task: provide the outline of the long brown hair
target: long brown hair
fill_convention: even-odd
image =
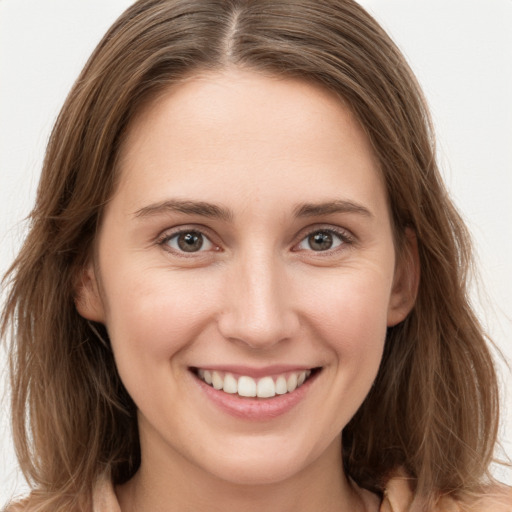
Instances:
[[[373,147],[387,186],[398,253],[403,245],[406,227],[414,231],[418,241],[421,276],[416,306],[405,321],[388,330],[384,357],[375,384],[359,411],[342,432],[346,472],[360,485],[379,493],[392,473],[401,467],[413,478],[417,495],[432,501],[438,493],[466,493],[477,489],[492,457],[498,422],[497,384],[492,361],[482,329],[468,303],[467,274],[471,264],[470,245],[466,229],[449,199],[437,169],[432,127],[422,94],[404,58],[382,28],[353,0],[141,0],[128,9],[116,22],[97,47],[69,95],[57,121],[48,146],[28,236],[6,279],[10,290],[2,320],[2,333],[12,331],[11,358],[12,413],[15,445],[22,470],[35,490],[31,500],[45,510],[90,509],[91,488],[99,474],[109,472],[115,484],[128,480],[138,468],[140,457],[135,407],[118,376],[104,327],[86,322],[75,310],[74,296],[77,274],[89,258],[103,209],[116,187],[116,157],[128,125],[136,113],[161,91],[200,71],[238,66],[275,75],[299,77],[336,92],[357,116]]]

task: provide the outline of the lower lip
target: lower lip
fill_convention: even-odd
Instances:
[[[203,381],[194,375],[196,381],[206,396],[211,401],[218,407],[229,415],[239,418],[252,421],[266,421],[276,418],[285,414],[301,402],[305,397],[314,381],[316,380],[318,373],[314,372],[302,385],[292,392],[270,398],[257,398],[241,397],[237,394],[229,394],[214,388]]]

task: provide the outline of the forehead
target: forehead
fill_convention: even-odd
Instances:
[[[143,108],[131,123],[121,149],[118,169],[121,174],[118,192],[139,196],[146,192],[155,196],[168,194],[171,188],[174,194],[201,193],[207,201],[217,199],[219,183],[236,191],[246,200],[264,195],[304,194],[305,188],[313,194],[325,194],[329,187],[343,187],[340,194],[349,193],[351,188],[367,189],[368,194],[383,194],[382,177],[368,139],[356,118],[338,96],[320,86],[296,79],[274,77],[246,70],[233,69],[220,72],[203,73],[170,87]],[[130,197],[129,202],[137,202],[137,197]],[[346,178],[342,184],[339,180],[344,174]]]

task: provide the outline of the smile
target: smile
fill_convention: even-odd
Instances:
[[[258,379],[253,378],[245,375],[237,376],[231,373],[214,370],[201,369],[197,369],[195,374],[204,382],[215,389],[230,394],[245,397],[271,398],[277,395],[283,395],[294,391],[305,383],[315,370],[313,369],[287,372],[283,374],[275,376],[264,376]]]

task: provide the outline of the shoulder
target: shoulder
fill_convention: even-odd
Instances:
[[[512,512],[512,487],[501,485],[498,486],[488,487],[479,497],[462,501],[460,507],[461,512]]]
[[[107,475],[102,475],[97,481],[93,493],[93,512],[120,512],[120,507],[117,499],[112,481],[110,479]]]
[[[7,504],[6,508],[0,509],[4,512],[28,512],[30,509],[27,498],[22,500],[23,501],[17,501],[10,503]]]
[[[441,497],[436,504],[435,508],[435,512],[512,512],[512,487],[500,485],[486,488],[479,496],[469,497],[460,500],[447,496]],[[410,484],[411,480],[405,476],[399,476],[391,479],[386,487],[380,510],[380,512],[410,512],[414,497]]]
[[[92,512],[120,512],[120,509],[115,492],[114,487],[109,477],[105,475],[101,475],[97,480],[93,487],[92,498]],[[0,512],[33,512],[63,510],[70,510],[69,501],[57,503],[57,500],[43,500],[34,492],[23,499],[19,501],[14,501],[10,503],[4,508],[0,510]],[[91,496],[87,496],[84,502],[88,504],[77,507],[81,510],[91,510]],[[73,506],[73,510],[78,509]]]

